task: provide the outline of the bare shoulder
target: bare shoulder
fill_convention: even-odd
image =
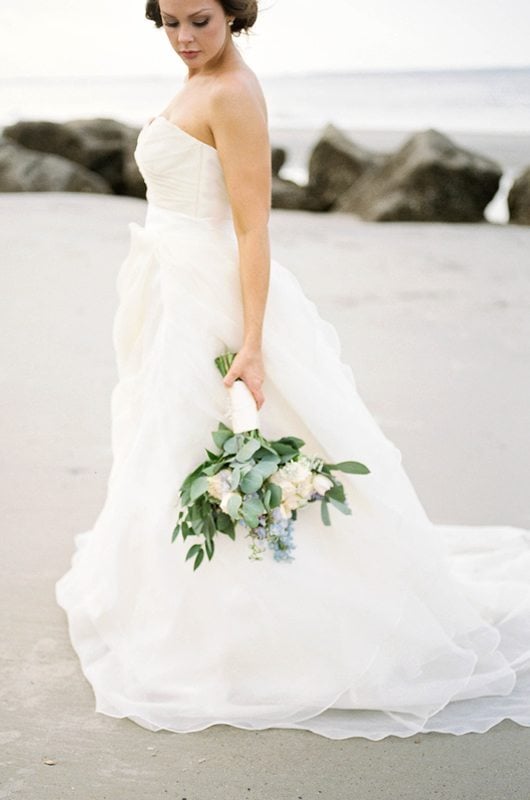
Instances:
[[[260,83],[254,72],[250,68],[247,67],[228,71],[216,79],[210,94],[210,110],[212,122],[212,127],[221,127],[232,122],[238,122],[256,130],[261,130],[262,135],[268,135],[268,118],[266,102]]]
[[[210,123],[230,200],[236,233],[245,232],[266,226],[269,214],[271,193],[271,158],[266,106],[259,82],[251,70],[237,69],[220,75],[210,97]]]

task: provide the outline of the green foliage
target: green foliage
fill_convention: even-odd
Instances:
[[[255,452],[260,448],[260,444],[258,440],[252,438],[247,441],[238,451],[236,455],[236,459],[240,462],[245,462],[252,458]]]
[[[197,569],[206,557],[211,560],[215,551],[215,535],[222,534],[235,541],[237,523],[242,520],[251,532],[282,503],[282,488],[269,480],[283,465],[300,458],[304,441],[294,436],[286,436],[274,441],[267,441],[258,430],[236,434],[220,421],[218,427],[211,435],[219,452],[206,450],[207,459],[185,478],[179,491],[181,508],[171,538],[172,543],[180,534],[184,541],[189,537],[199,537],[200,543],[193,544],[187,551],[186,560],[193,560],[193,570]],[[335,470],[353,474],[366,474],[371,471],[361,462],[349,461],[327,464],[316,457],[312,469],[329,477],[333,484],[321,499],[321,517],[325,526],[331,525],[329,505],[333,505],[344,514],[351,514],[342,483],[332,475]],[[231,471],[229,483],[225,484],[233,494],[228,500],[226,511],[221,510],[219,501],[208,493],[209,480],[223,469]],[[293,520],[297,520],[297,510],[293,510],[290,515]]]
[[[206,492],[208,485],[208,481],[206,476],[200,476],[194,480],[191,486],[190,493],[190,500],[193,501],[195,500]]]
[[[269,488],[271,494],[270,507],[272,509],[277,507],[280,505],[282,498],[282,491],[280,486],[274,483],[270,483],[268,488]]]
[[[321,501],[321,518],[325,526],[329,526],[331,523],[328,506],[328,502],[325,497]]]
[[[344,503],[337,500],[326,492],[326,496],[328,496],[331,503],[336,507],[343,513],[346,515],[350,515],[352,513],[350,508]]]
[[[250,528],[258,527],[257,526],[259,522],[258,518],[265,510],[264,504],[257,498],[249,497],[244,500],[242,506],[242,514],[243,518]]]
[[[337,501],[344,502],[346,498],[344,488],[342,484],[338,482],[334,482],[334,485],[326,492],[326,496],[330,499],[333,499]]]
[[[347,461],[334,464],[329,464],[327,465],[330,470],[338,470],[346,473],[355,474],[368,474],[370,471],[367,466],[359,462],[353,461]]]
[[[267,458],[257,463],[253,469],[253,472],[259,473],[262,477],[264,479],[268,478],[276,472],[278,467],[278,461],[273,460]]]
[[[228,501],[226,506],[228,514],[234,522],[238,517],[238,512],[241,505],[242,501],[241,495],[235,493]]]
[[[241,490],[245,493],[250,494],[260,489],[263,483],[264,478],[260,471],[253,467],[241,480],[240,485]]]
[[[238,434],[236,434],[227,439],[224,444],[223,447],[224,452],[231,455],[236,453],[240,446],[240,439]]]
[[[232,437],[232,432],[225,425],[221,429],[222,422],[217,431],[212,432],[212,437],[216,445],[219,449],[223,448],[225,443],[228,439]]]

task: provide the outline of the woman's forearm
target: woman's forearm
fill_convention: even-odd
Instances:
[[[238,235],[240,278],[243,306],[243,346],[261,350],[263,325],[267,300],[270,276],[270,247],[268,227],[264,226]]]

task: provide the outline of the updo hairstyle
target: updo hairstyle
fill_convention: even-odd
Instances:
[[[234,17],[233,23],[229,26],[232,34],[239,34],[243,31],[247,33],[256,21],[258,13],[258,5],[257,0],[218,0],[226,15]],[[145,16],[149,20],[153,21],[158,29],[163,26],[161,14],[158,0],[147,0]]]

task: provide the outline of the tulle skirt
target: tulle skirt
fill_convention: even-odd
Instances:
[[[263,341],[266,378],[259,426],[266,437],[295,435],[307,442],[304,451],[332,462],[354,459],[369,465],[370,475],[341,475],[352,511],[351,517],[332,512],[332,527],[322,525],[318,503],[300,510],[295,527],[295,561],[279,563],[270,556],[259,562],[249,560],[249,541],[240,527],[235,541],[218,533],[214,557],[195,571],[185,555],[191,540],[171,542],[180,483],[214,445],[210,435],[220,420],[230,425],[227,392],[213,361],[217,354],[240,347],[243,325],[237,242],[230,220],[199,219],[149,206],[145,226],[130,223],[130,248],[117,277],[118,304],[113,331],[118,378],[111,396],[112,460],[105,502],[91,529],[76,535],[71,567],[56,583],[56,601],[66,612],[72,644],[95,695],[95,711],[114,717],[127,717],[149,730],[196,731],[221,722],[245,729],[300,728],[334,739],[358,736],[373,739],[435,731],[457,734],[486,731],[505,717],[530,727],[530,531],[510,526],[434,525],[428,518],[401,463],[401,452],[383,433],[359,396],[351,368],[341,360],[340,342],[334,327],[322,318],[288,268],[272,259]]]

